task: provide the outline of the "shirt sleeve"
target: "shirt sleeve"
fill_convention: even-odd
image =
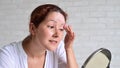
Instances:
[[[66,60],[66,54],[64,46],[64,42],[62,41],[61,41],[58,47],[56,53],[57,51],[58,61],[58,68],[66,68],[67,61]]]
[[[14,64],[13,61],[11,56],[10,58],[10,53],[7,48],[2,48],[4,49],[0,49],[0,68],[14,68],[13,65]]]

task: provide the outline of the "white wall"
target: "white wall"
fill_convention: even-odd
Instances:
[[[111,68],[119,68],[120,66],[120,25],[120,0],[40,0],[0,0],[0,47],[11,42],[18,41],[22,40],[25,37],[29,34],[28,27],[30,13],[31,13],[33,9],[39,5],[46,3],[53,3],[58,5],[66,11],[69,15],[68,24],[72,25],[73,28],[76,34],[76,39],[74,44],[75,54],[80,67],[82,67],[81,66],[89,55],[94,51],[102,47],[106,48],[110,50],[112,54]]]

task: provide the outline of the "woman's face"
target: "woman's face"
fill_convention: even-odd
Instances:
[[[60,42],[63,38],[64,34],[64,28],[63,27],[65,23],[65,21],[64,17],[61,13],[57,12],[53,12],[49,13],[47,17],[45,19],[38,27],[39,28],[35,28],[34,31],[34,38],[41,47],[42,45],[45,49],[53,51],[55,50]]]

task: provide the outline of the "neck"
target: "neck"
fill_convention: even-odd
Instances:
[[[30,36],[26,37],[23,41],[22,46],[23,44],[23,49],[24,49],[26,53],[29,57],[34,57],[32,58],[37,57],[43,57],[41,56],[45,55],[46,49],[40,45],[39,46],[36,42],[35,44],[35,41],[32,40]]]

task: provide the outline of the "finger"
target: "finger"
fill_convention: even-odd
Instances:
[[[66,25],[66,28],[65,28],[67,32],[71,32],[72,31],[70,25]]]
[[[72,30],[72,27],[69,25],[68,27],[70,32],[74,32]]]
[[[65,31],[68,33],[69,31],[68,25],[66,23],[64,26]]]
[[[70,33],[71,39],[74,39],[75,37],[75,33],[73,31],[71,26],[69,26]]]
[[[67,30],[68,25],[66,24],[62,27],[66,30]]]
[[[64,26],[65,31],[66,31],[68,36],[70,37],[74,37],[74,33],[71,26],[66,24]]]
[[[71,26],[68,26],[69,31],[72,36],[73,36],[73,32],[74,33]]]
[[[72,35],[73,33],[72,37],[73,35],[73,40],[75,37],[75,33],[73,31]]]

